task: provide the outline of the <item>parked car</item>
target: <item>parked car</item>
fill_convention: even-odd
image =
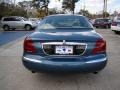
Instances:
[[[113,21],[120,22],[120,17],[119,16],[115,16],[117,17],[114,17]]]
[[[14,29],[12,30],[19,29],[31,30],[31,29],[36,27],[37,25],[37,24],[27,20],[28,19],[26,19],[22,17],[15,16],[12,16],[8,17],[3,17],[1,21],[2,28],[6,31],[7,30]]]
[[[120,17],[115,17],[115,18],[112,23],[111,26],[111,30],[115,32],[116,33],[120,33]]]
[[[35,72],[79,72],[96,73],[100,71],[105,67],[107,62],[106,47],[106,42],[101,35],[96,32],[93,28],[93,27],[90,23],[86,17],[77,15],[50,15],[52,16],[48,16],[42,20],[42,21],[35,32],[25,38],[24,43],[24,51],[22,59],[24,66],[28,69],[34,73]]]
[[[92,26],[95,22],[95,19],[91,19],[90,21],[92,24]]]
[[[29,22],[30,21],[37,24],[38,26],[39,22],[39,18],[29,18]]]
[[[96,19],[93,24],[94,27],[99,28],[110,28],[111,26],[111,22],[113,22],[109,19],[105,19],[101,18],[103,19]]]

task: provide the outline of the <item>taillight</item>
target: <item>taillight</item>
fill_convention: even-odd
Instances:
[[[112,26],[117,26],[117,22],[112,22]]]
[[[93,50],[93,54],[98,54],[99,53],[106,52],[106,41],[105,41],[102,39],[101,39],[97,41],[94,49]]]
[[[31,39],[27,38],[24,40],[24,51],[26,52],[35,53],[36,51],[35,46],[34,48],[33,41]]]

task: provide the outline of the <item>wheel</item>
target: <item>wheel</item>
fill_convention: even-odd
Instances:
[[[118,31],[114,31],[115,34],[120,34],[120,32]]]
[[[96,28],[99,28],[97,25]]]
[[[109,25],[109,28],[111,28],[111,25]]]
[[[35,71],[31,71],[33,73],[37,73]]]
[[[98,74],[97,70],[96,72],[93,72],[93,74]]]
[[[30,30],[32,29],[31,25],[25,25],[25,30],[29,31]]]
[[[10,29],[11,28],[7,25],[4,25],[3,27],[4,31],[9,31]]]
[[[17,29],[13,28],[12,30],[15,31]]]
[[[107,24],[105,28],[107,29],[110,28],[109,24],[108,26]]]

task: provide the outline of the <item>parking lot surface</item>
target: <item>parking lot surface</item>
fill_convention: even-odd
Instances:
[[[21,60],[23,51],[23,40],[26,35],[30,33],[26,31],[24,31],[24,35],[21,31],[7,31],[3,33],[0,33],[0,43],[3,42],[0,47],[0,90],[120,90],[120,35],[113,34],[115,33],[108,29],[99,29],[96,31],[103,35],[104,38],[107,42],[107,50],[108,58],[109,60],[106,68],[102,71],[97,74],[91,74],[93,73],[85,74],[79,74],[81,73],[75,74],[53,74],[37,73],[33,74],[29,71],[23,67]],[[9,35],[12,38],[14,37],[14,39],[9,39]],[[11,33],[8,35],[7,34],[7,33]],[[7,41],[5,40],[10,40],[11,41]],[[8,37],[7,39],[4,38]],[[18,38],[16,36],[17,34]],[[14,36],[12,35],[15,35],[15,37]]]

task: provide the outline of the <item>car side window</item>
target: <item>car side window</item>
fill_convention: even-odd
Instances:
[[[99,20],[95,20],[95,23],[99,23],[101,21]]]
[[[21,21],[21,19],[19,18],[4,18],[3,21]]]
[[[14,21],[21,21],[21,18],[14,18]]]
[[[4,18],[3,21],[12,21],[12,19],[10,18]]]
[[[13,18],[4,18],[3,22],[4,21],[15,21],[15,19]]]

